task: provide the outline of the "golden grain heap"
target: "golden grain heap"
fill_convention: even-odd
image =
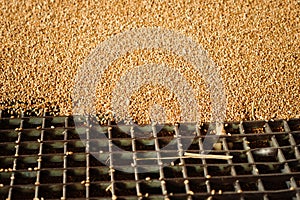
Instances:
[[[300,117],[300,1],[285,1],[277,0],[268,2],[256,0],[242,1],[223,1],[219,0],[195,1],[187,1],[183,0],[154,2],[150,1],[74,1],[14,1],[2,0],[0,4],[0,61],[0,109],[8,109],[18,111],[31,109],[38,112],[46,108],[59,111],[60,115],[71,114],[72,110],[72,92],[76,73],[92,50],[101,42],[118,33],[140,27],[161,27],[182,33],[190,37],[201,45],[220,69],[225,87],[227,100],[227,120],[263,119]],[[167,62],[170,66],[177,65],[181,62],[176,56],[157,51],[149,52],[138,51],[121,58],[111,65],[112,69],[116,66],[127,68],[146,60]],[[167,103],[162,96],[169,93],[158,94],[163,88],[144,87],[132,97],[133,106],[131,113],[147,113],[147,107],[151,104],[150,97],[142,95],[147,91],[151,91],[163,105]],[[204,121],[208,121],[210,109],[209,97],[202,79],[198,75],[189,70],[182,72],[195,84],[202,85],[197,94],[197,98]],[[98,94],[102,99],[109,99],[109,93],[115,82],[110,82],[106,90],[98,90]],[[173,105],[168,104],[174,111],[173,116],[181,109]],[[107,109],[99,104],[99,112],[103,112]],[[108,81],[114,71],[107,72]],[[190,63],[184,63],[187,69]]]

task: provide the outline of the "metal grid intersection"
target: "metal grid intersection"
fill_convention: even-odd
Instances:
[[[233,159],[223,160],[188,158],[184,157],[183,144],[185,140],[191,140],[190,136],[185,136],[184,130],[192,130],[195,134],[192,143],[185,152],[193,153],[203,153],[203,141],[209,124],[183,124],[161,128],[155,125],[140,129],[133,127],[128,127],[128,134],[119,129],[117,125],[109,124],[96,129],[98,134],[104,134],[108,139],[108,144],[104,143],[90,129],[93,125],[88,118],[81,119],[84,126],[75,128],[73,116],[57,117],[49,116],[12,118],[1,111],[0,122],[0,199],[7,199],[170,199],[299,199],[300,179],[299,151],[300,145],[300,119],[268,121],[235,122],[225,123],[225,131],[231,135],[220,136],[221,150],[212,150],[209,154],[224,155],[232,155]],[[164,152],[163,147],[174,139],[178,158],[169,164],[164,158],[169,152]],[[156,158],[147,165],[140,166],[138,158],[151,151]],[[127,173],[117,170],[116,162],[122,158],[132,169],[134,173]],[[124,150],[133,152],[132,157],[113,150],[115,145]],[[146,169],[153,168],[159,171],[147,173],[139,173],[142,168]],[[101,162],[97,159],[97,155],[107,157],[107,163]],[[151,137],[139,137],[146,129]]]

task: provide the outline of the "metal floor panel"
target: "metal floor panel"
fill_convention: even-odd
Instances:
[[[221,150],[213,150],[208,154],[232,156],[232,159],[225,160],[190,158],[180,156],[183,151],[181,141],[186,140],[192,140],[191,144],[185,152],[194,153],[203,153],[203,141],[209,125],[205,123],[200,125],[192,124],[179,124],[194,132],[195,137],[185,136],[177,126],[148,127],[147,137],[139,137],[147,128],[139,129],[124,125],[122,129],[115,125],[99,126],[96,133],[108,138],[108,144],[89,131],[93,127],[88,118],[82,119],[82,126],[75,126],[76,117],[68,116],[60,116],[28,117],[12,118],[3,112],[0,121],[0,199],[126,199],[266,199],[300,199],[299,191],[300,187],[300,156],[299,152],[300,142],[300,119],[265,121],[225,122],[226,135],[219,137],[222,146]],[[176,137],[178,158],[169,165],[163,158],[164,152],[161,148]],[[125,163],[131,163],[132,173],[127,173],[114,169],[117,159],[123,159]],[[155,159],[144,165],[138,165],[139,159],[147,151],[155,152]],[[133,154],[123,154],[111,149],[112,144]],[[157,168],[158,171],[147,173],[137,173],[142,169]],[[107,156],[107,163],[102,163],[96,157]],[[123,130],[131,130],[129,135]]]

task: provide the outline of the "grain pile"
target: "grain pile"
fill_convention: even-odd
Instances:
[[[76,72],[89,54],[98,44],[115,34],[138,27],[162,27],[183,33],[197,41],[207,51],[214,62],[219,66],[226,89],[227,102],[227,120],[262,119],[300,117],[300,61],[299,57],[300,37],[300,1],[277,1],[263,2],[258,0],[240,1],[232,1],[210,0],[201,2],[197,1],[164,1],[160,2],[142,1],[106,1],[105,3],[89,1],[14,1],[2,0],[0,4],[0,63],[0,109],[8,109],[17,111],[30,109],[39,112],[46,107],[60,114],[70,114],[72,107],[72,101],[71,96]],[[198,103],[202,105],[203,119],[207,122],[209,106],[204,86],[199,92],[204,96]],[[118,60],[112,65],[132,65],[125,60],[133,56],[137,58],[137,62],[142,60],[141,52],[133,52],[132,54]],[[150,59],[156,58],[157,52],[153,52],[153,56],[143,55]],[[165,52],[160,52],[164,60],[169,57]],[[140,96],[145,88],[135,95]],[[97,91],[103,96],[106,92]],[[170,60],[177,60],[171,56]]]

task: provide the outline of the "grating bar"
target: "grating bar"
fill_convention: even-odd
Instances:
[[[283,120],[283,124],[285,132],[288,132],[290,144],[293,146],[296,146],[295,140],[294,139],[291,133],[290,133],[291,131],[286,120]],[[291,177],[290,179],[291,185],[290,189],[293,189],[297,188],[297,184],[294,177]],[[286,162],[285,167],[285,171],[286,173],[290,173],[292,172],[288,164]],[[279,145],[275,137],[272,137],[272,140],[275,146],[275,147],[279,148]],[[286,160],[284,154],[283,154],[281,149],[277,150],[280,152],[280,157],[284,158],[284,162]],[[294,148],[295,152],[296,152],[295,154],[296,158],[298,154],[299,157],[299,153],[298,148]],[[297,200],[300,200],[300,195],[299,191],[297,191],[296,196]],[[268,130],[271,130],[269,126],[268,125]]]
[[[67,181],[67,165],[68,153],[68,141],[67,143],[68,137],[68,132],[66,129],[63,133],[64,135],[63,152],[64,153],[63,162],[63,182],[62,195],[61,200],[65,200],[67,197],[67,187],[66,189]],[[65,119],[65,126],[66,128],[69,127],[69,122],[68,124],[69,119],[67,116]]]
[[[272,144],[278,149],[278,160],[283,163],[285,163],[284,166],[283,173],[291,173],[291,170],[287,162],[286,161],[285,157],[281,149],[280,148],[279,144],[275,136],[272,136],[271,139]],[[291,190],[295,190],[293,189],[297,188],[297,184],[293,176],[292,178],[291,176],[290,180],[290,184],[289,189]],[[267,122],[265,126],[266,133],[272,133],[273,131],[271,129],[269,124]],[[286,121],[284,121],[284,128],[290,131],[290,130]],[[296,196],[298,200],[300,199],[299,193],[297,190]],[[290,135],[289,133],[289,137],[293,137]]]
[[[12,198],[12,193],[15,180],[15,172],[17,169],[17,160],[19,155],[19,151],[21,139],[21,132],[18,132],[18,138],[15,143],[16,143],[15,149],[16,147],[15,155],[15,159],[14,157],[13,164],[12,173],[10,179],[11,179],[10,184],[9,192],[8,194],[8,198],[6,199],[11,200]],[[22,130],[23,128],[23,126],[24,120],[21,120],[19,130]],[[7,170],[10,171],[10,169]],[[23,117],[23,112],[22,115]]]
[[[203,165],[204,165],[204,170],[203,168],[205,179],[206,177],[205,186],[206,184],[207,193],[211,194],[209,193],[211,193],[211,188],[209,180],[212,177],[209,174],[207,166],[206,159],[202,158],[201,160]],[[199,138],[199,143],[198,141],[199,149],[199,154],[200,154],[204,153],[204,149],[203,145],[202,138]],[[198,134],[200,134],[199,130],[197,133]]]
[[[152,127],[152,133],[154,138],[155,146],[155,150],[157,153],[157,163],[159,167],[159,179],[161,183],[161,187],[162,193],[167,199],[167,194],[168,194],[166,186],[165,178],[163,168],[163,163],[161,157],[161,151],[159,145],[158,137],[157,136],[157,132],[155,124],[153,124]]]
[[[86,145],[85,151],[86,155],[86,178],[85,182],[86,192],[86,197],[88,200],[89,196],[90,192],[89,193],[90,181],[90,158],[89,160],[90,156],[90,129],[92,125],[90,124],[90,120],[87,116],[86,121],[87,125],[86,134],[86,141],[85,145]]]
[[[131,136],[132,140],[132,144],[133,158],[133,162],[132,164],[134,168],[134,175],[136,183],[136,190],[137,196],[140,198],[138,199],[142,199],[142,194],[140,190],[139,176],[138,175],[137,161],[136,159],[137,159],[136,151],[137,151],[136,147],[135,134],[133,125],[130,129]]]
[[[44,134],[44,130],[42,130],[41,133],[40,139],[38,139],[39,144],[40,143],[39,147],[38,160],[37,159],[38,164],[37,169],[37,173],[35,185],[35,199],[39,199],[39,189],[40,181],[41,171],[40,171],[42,166],[42,162],[43,146]],[[42,129],[44,129],[46,125],[46,119],[44,118],[42,120]],[[44,113],[44,117],[46,116],[46,113]]]
[[[187,195],[189,195],[187,199],[192,199],[191,196],[193,193],[190,189],[186,166],[185,161],[183,158],[184,152],[183,145],[181,141],[181,135],[179,131],[178,124],[175,124],[175,136],[177,139],[178,154],[180,161],[179,165],[181,165],[182,169],[182,173],[183,175],[185,188]]]
[[[248,162],[252,164],[252,171],[253,175],[259,175],[259,171],[256,166],[255,161],[251,152],[252,151],[248,151],[251,149],[248,144],[249,144],[249,142],[245,136],[243,139],[243,146],[245,150],[248,150],[247,153]],[[263,184],[260,178],[259,180],[258,178],[257,182],[258,186],[258,190],[264,192],[265,192],[265,189]],[[245,130],[242,121],[239,126],[240,135],[241,134],[245,134]],[[264,200],[268,200],[268,196],[266,195],[264,195],[263,198]]]
[[[286,120],[283,121],[284,125],[284,128],[286,132],[288,132],[289,137],[289,141],[292,147],[294,147],[295,155],[297,159],[300,159],[300,155],[299,151],[297,147],[297,145],[293,136],[291,133],[291,130]]]
[[[115,172],[113,164],[113,157],[112,150],[113,152],[112,145],[113,147],[112,140],[112,127],[110,126],[111,122],[109,121],[108,133],[109,145],[108,143],[109,147],[109,171],[111,179],[111,183],[110,184],[106,190],[110,190],[112,194],[112,199],[117,199],[116,193],[115,184],[114,172]]]
[[[222,143],[222,146],[225,151],[227,156],[229,156],[230,155],[228,145],[226,139],[227,138],[223,138],[221,139]],[[235,168],[233,164],[232,159],[228,159],[227,161],[228,163],[231,167],[231,175],[234,177],[238,176],[237,175]],[[238,180],[236,182],[235,180],[234,186],[235,184],[235,188],[237,193],[241,193],[242,191],[241,187]],[[241,196],[240,200],[244,200],[244,197]]]

